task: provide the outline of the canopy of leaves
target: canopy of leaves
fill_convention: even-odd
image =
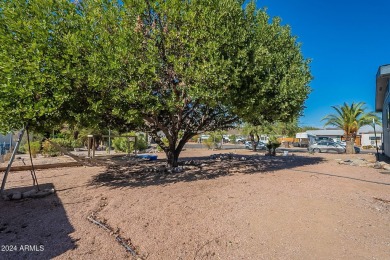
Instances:
[[[233,0],[208,0],[196,1],[186,0],[154,1],[146,0],[102,1],[86,0],[73,2],[66,0],[38,0],[34,1],[16,0],[1,0],[0,5],[0,118],[2,132],[18,128],[27,123],[39,132],[65,122],[71,125],[116,129],[124,131],[136,128],[148,132],[163,147],[164,151],[178,154],[188,139],[200,132],[229,128],[242,120],[257,125],[261,123],[294,118],[300,114],[310,89],[307,85],[311,78],[307,61],[301,56],[300,49],[288,26],[282,26],[278,18],[271,20],[264,10],[256,10],[254,2],[243,9],[243,1]],[[160,140],[158,132],[164,133],[168,140],[168,145]]]

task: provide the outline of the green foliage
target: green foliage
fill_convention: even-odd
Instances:
[[[299,132],[305,132],[309,130],[318,130],[321,128],[310,126],[303,126],[299,128]]]
[[[37,141],[33,141],[31,142],[30,143],[30,148],[31,154],[33,158],[36,158],[36,155],[40,152],[41,148],[41,142]],[[23,146],[23,151],[26,151],[24,152],[29,153],[29,149],[27,141]]]
[[[234,144],[238,143],[236,141],[237,137],[234,133],[233,135],[230,135],[229,139],[230,137],[230,141],[233,145]]]
[[[279,142],[275,136],[271,136],[269,139],[268,144],[267,142],[266,146],[269,152],[269,155],[275,156],[276,154],[276,150],[279,146],[280,148],[281,143]]]
[[[62,153],[52,145],[49,141],[45,140],[42,144],[42,153],[44,156],[53,157],[61,155]],[[55,141],[54,139],[53,141]]]
[[[75,139],[77,140],[72,140],[71,143],[71,147],[74,148],[80,148],[84,146],[82,140],[80,139]]]
[[[42,153],[43,155],[51,157],[58,156],[62,154],[62,152],[55,147],[49,142],[46,139],[42,144]],[[74,143],[78,141],[70,139],[62,138],[52,138],[51,141],[54,142],[63,148],[69,150],[73,148],[74,148]]]
[[[134,142],[130,141],[127,137],[119,137],[115,138],[112,140],[112,144],[116,152],[117,151],[129,153],[133,152],[135,150],[143,151],[143,150],[147,149],[148,145],[145,136],[142,134],[129,133],[125,135],[136,135],[137,137],[137,142],[136,146],[134,146]]]
[[[209,149],[220,149],[221,147],[221,143],[224,132],[220,131],[213,131],[215,132],[210,132],[210,137],[204,141],[204,143],[207,147]]]
[[[114,148],[116,152],[124,152],[129,153],[134,150],[132,148],[132,145],[127,138],[123,137],[117,137],[112,140],[112,145]]]
[[[86,0],[74,2],[66,0],[39,0],[33,1],[16,0],[0,2],[0,101],[0,130],[20,129],[27,121],[33,130],[44,131],[65,123],[86,127],[113,129],[123,132],[134,129],[147,131],[166,152],[175,156],[168,164],[177,164],[177,157],[187,141],[198,133],[232,127],[241,120],[256,125],[265,122],[283,121],[297,117],[301,112],[310,89],[307,85],[311,78],[308,66],[309,62],[303,58],[298,44],[289,27],[281,25],[279,18],[270,19],[264,10],[256,10],[253,1],[243,9],[243,1],[229,0],[183,1],[141,1],[137,0],[117,1],[104,1]],[[157,135],[161,130],[167,138],[167,145]]]

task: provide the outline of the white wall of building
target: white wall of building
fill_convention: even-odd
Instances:
[[[361,136],[361,145],[364,146],[375,146],[375,134],[373,133],[362,133]],[[380,147],[382,143],[381,134],[377,134],[377,141],[378,147]]]
[[[383,105],[382,116],[383,137],[384,151],[385,154],[390,157],[390,104],[389,89],[389,85],[387,88],[386,97]]]

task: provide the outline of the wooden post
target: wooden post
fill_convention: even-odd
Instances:
[[[95,156],[96,142],[95,136],[93,136],[92,141],[93,141],[92,144],[92,158],[96,157]]]
[[[88,158],[91,158],[91,141],[92,139],[90,138],[93,138],[93,135],[88,135],[87,138],[88,136],[87,143],[88,141],[87,147],[88,145]]]

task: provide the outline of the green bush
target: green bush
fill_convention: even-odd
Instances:
[[[77,140],[72,140],[71,143],[72,148],[79,148],[83,147],[83,143],[81,139],[75,139]]]
[[[214,132],[212,132],[211,134],[210,132],[210,137],[206,140],[204,142],[208,149],[218,149],[220,148],[220,144],[222,139],[222,135]]]
[[[42,143],[42,154],[45,156],[54,157],[62,154],[61,153],[57,148],[56,148],[48,141],[47,140]]]
[[[229,139],[230,137],[230,141],[232,144],[236,144],[236,142],[237,136],[233,134],[233,135],[230,136]]]
[[[46,140],[42,145],[42,154],[46,156],[52,157],[61,155],[63,153],[55,147],[48,141]],[[51,141],[56,143],[60,146],[65,149],[70,149],[74,146],[72,146],[72,140],[70,139],[58,138],[55,138],[51,139]]]
[[[129,153],[135,150],[137,150],[141,151],[147,149],[148,145],[144,135],[138,133],[137,138],[137,143],[135,147],[134,146],[134,142],[129,141],[127,137],[123,137],[115,138],[112,141],[112,145],[116,151],[124,152]],[[127,135],[135,135],[134,133],[130,133]]]
[[[38,141],[32,141],[34,142],[30,142],[30,146],[31,154],[33,158],[36,158],[36,155],[40,152],[41,148],[41,143]],[[25,143],[23,146],[23,150],[27,153],[29,153],[28,143]]]
[[[278,141],[276,137],[270,137],[270,138],[267,144],[266,145],[267,148],[269,152],[269,154],[275,156],[276,154],[276,150],[279,146],[280,148],[281,143]]]

